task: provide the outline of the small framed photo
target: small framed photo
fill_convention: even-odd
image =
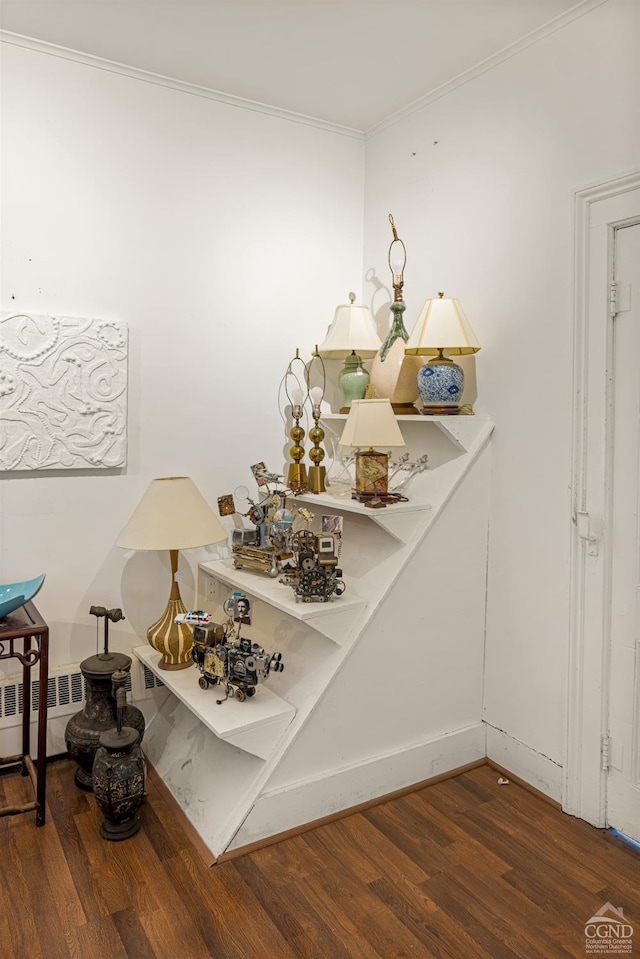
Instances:
[[[217,498],[219,513],[222,516],[232,515],[236,513],[234,498],[232,494],[225,494]]]
[[[256,481],[258,487],[263,486],[267,484],[267,479],[261,474],[265,474],[267,471],[266,466],[264,462],[259,462],[250,467],[252,473]]]
[[[243,595],[234,598],[233,617],[233,621],[242,624],[251,625],[251,602],[249,598]]]
[[[343,525],[343,519],[342,515],[324,514],[321,517],[321,527],[322,533],[332,533],[338,535],[342,535]]]

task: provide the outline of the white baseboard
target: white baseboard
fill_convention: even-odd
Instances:
[[[513,738],[501,730],[485,723],[486,729],[486,757],[557,802],[562,802],[562,789],[563,767],[552,760]]]
[[[403,750],[374,758],[352,766],[330,771],[311,779],[291,784],[279,789],[263,793],[257,800],[230,844],[227,851],[248,845],[277,834],[296,828],[396,791],[438,776],[485,757],[486,751],[484,722],[451,732],[431,741],[412,745]]]

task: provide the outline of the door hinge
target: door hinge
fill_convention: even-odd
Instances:
[[[596,524],[592,522],[590,514],[585,511],[576,511],[575,516],[575,520],[579,537],[586,545],[588,555],[593,556],[598,556],[598,538],[593,528]]]
[[[610,737],[608,734],[604,734],[601,739],[601,765],[602,771],[607,772],[609,771],[610,763],[610,745],[611,747]]]
[[[610,317],[615,317],[618,311],[617,306],[617,283],[614,281],[612,281],[610,286],[609,297],[609,307]]]

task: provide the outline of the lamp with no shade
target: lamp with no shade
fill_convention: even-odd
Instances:
[[[161,654],[160,668],[174,670],[191,666],[192,631],[188,626],[174,623],[176,615],[186,612],[180,593],[177,575],[179,550],[195,548],[223,541],[228,536],[221,524],[189,476],[156,478],[150,484],[133,514],[117,540],[117,545],[125,549],[140,550],[168,550],[170,555],[172,586],[167,606],[161,618],[147,629],[147,637],[151,646]]]
[[[394,412],[401,414],[414,414],[418,412],[415,407],[418,389],[416,380],[421,363],[419,359],[406,354],[405,345],[409,337],[402,320],[406,305],[403,298],[404,278],[404,271],[406,263],[406,247],[398,235],[393,217],[390,213],[389,218],[393,238],[388,251],[388,261],[392,276],[394,298],[390,308],[393,316],[391,328],[371,366],[371,384],[375,396],[390,399]]]

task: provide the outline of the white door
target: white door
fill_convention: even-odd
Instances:
[[[640,281],[638,277],[638,225],[640,221],[640,171],[577,192],[575,210],[573,471],[571,485],[571,623],[569,645],[566,742],[562,809],[602,828],[610,823],[629,833],[638,830],[640,748],[638,730],[640,703],[640,680],[636,673],[638,558],[638,493],[640,448]],[[610,294],[613,277],[617,280],[617,305],[612,308]]]
[[[609,521],[611,574],[609,704],[609,745],[607,789],[607,824],[640,841],[640,224],[616,227],[613,238],[613,288],[615,292],[613,327],[612,437],[610,482],[611,488]]]

